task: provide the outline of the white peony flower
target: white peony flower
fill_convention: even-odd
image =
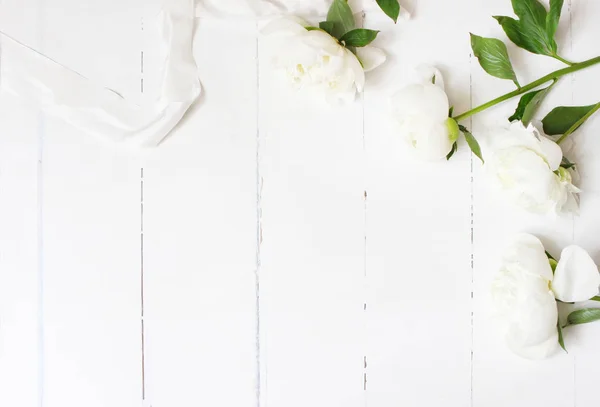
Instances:
[[[418,69],[420,76],[420,82],[407,86],[393,95],[391,100],[393,115],[397,123],[397,132],[420,157],[427,160],[443,159],[447,156],[458,136],[458,128],[456,122],[449,117],[449,101],[444,89],[443,77],[437,69],[427,66],[423,66]]]
[[[338,40],[321,29],[307,30],[309,24],[299,19],[287,18],[276,20],[268,25],[262,32],[266,34],[278,34],[284,40],[275,57],[275,66],[283,70],[286,74],[291,84],[298,88],[312,88],[323,93],[329,103],[349,102],[354,101],[356,92],[363,91],[365,79],[365,72],[373,69],[385,62],[386,56],[380,49],[368,46],[357,48],[356,55],[340,44]]]
[[[543,135],[531,124],[526,129],[521,122],[514,122],[507,128],[497,128],[490,133],[488,150],[484,152],[486,159],[484,167],[494,187],[508,197],[510,201],[529,211],[539,213],[574,213],[578,211],[578,194],[580,190],[572,184],[572,179],[569,171],[560,166],[563,156],[561,149],[556,143]]]
[[[564,249],[555,270],[554,275],[544,248],[539,239],[530,234],[520,234],[506,252],[500,269],[492,287],[492,295],[500,316],[507,322],[506,341],[508,346],[516,354],[529,359],[540,359],[550,356],[558,348],[558,313],[556,299],[567,302],[585,301],[597,294],[600,283],[600,272],[587,252],[578,246],[570,246]]]

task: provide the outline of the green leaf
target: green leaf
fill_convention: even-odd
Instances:
[[[486,38],[471,34],[471,45],[475,56],[479,59],[479,63],[486,72],[491,75],[498,78],[511,80],[519,87],[516,75],[511,64],[506,45],[500,40],[493,38]]]
[[[327,14],[327,21],[333,24],[331,35],[339,39],[346,33],[354,29],[355,27],[355,22],[352,10],[346,0],[334,0]]]
[[[452,147],[451,151],[447,154],[446,159],[449,160],[457,151],[457,144],[455,141],[452,146]]]
[[[577,165],[566,158],[568,157],[563,157],[563,158],[560,165],[562,168],[569,169],[573,168]]]
[[[600,308],[589,308],[585,309],[581,309],[573,312],[568,316],[568,323],[571,325],[575,325],[588,323],[600,320]]]
[[[537,91],[533,97],[530,101],[525,108],[521,120],[526,126],[530,123],[537,112],[542,102],[556,81],[554,83],[546,88]]]
[[[520,19],[539,26],[545,27],[546,23],[546,18],[547,12],[543,5],[537,0],[512,0],[512,4],[514,12]]]
[[[573,126],[587,114],[597,106],[595,105],[588,106],[562,106],[554,109],[542,120],[544,132],[548,135],[559,135],[563,134]]]
[[[400,6],[397,0],[377,0],[377,3],[387,16],[389,16],[396,24],[400,11]]]
[[[484,163],[484,161],[479,144],[475,138],[466,127],[465,127],[461,125],[459,127],[460,130],[463,134],[467,143],[469,146],[472,152]]]
[[[524,21],[502,16],[493,16],[499,22],[509,39],[517,46],[533,53],[549,56],[553,56],[555,45],[553,47],[553,41],[548,40],[545,26],[539,26]]]
[[[527,93],[522,96],[514,113],[508,120],[511,122],[516,121],[522,121],[525,126],[529,124],[536,113],[541,103],[552,86],[551,84],[549,87]]]
[[[522,37],[523,35],[520,25],[519,21],[514,19],[514,18],[502,16],[493,16],[494,19],[496,19],[503,29],[508,37],[513,43],[519,47],[526,49],[531,52],[535,52],[527,48],[527,45]]]
[[[319,23],[319,28],[324,31],[331,35],[332,35],[334,28],[334,23],[329,21],[323,21]]]
[[[550,10],[547,15],[546,20],[546,31],[549,38],[554,38],[559,22],[563,6],[564,0],[550,0]]]
[[[563,350],[567,353],[568,353],[565,346],[564,341],[563,333],[562,328],[560,324],[560,322],[557,323],[558,336],[558,340],[559,344]]]
[[[530,104],[533,99],[540,91],[539,90],[524,94],[520,99],[517,107],[513,115],[508,118],[508,122],[518,121],[522,121],[523,115],[524,117],[525,108]]]
[[[354,29],[350,31],[343,35],[340,39],[341,42],[345,43],[346,46],[353,47],[363,47],[371,43],[378,35],[379,31],[360,28],[358,29]]]

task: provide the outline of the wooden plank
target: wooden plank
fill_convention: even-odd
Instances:
[[[92,406],[110,405],[119,406],[138,404],[141,398],[140,246],[139,168],[128,161],[128,157],[81,142],[73,143],[66,139],[78,137],[72,130],[48,121],[47,137],[63,138],[60,142],[45,144],[44,173],[43,228],[44,250],[45,398],[45,406],[76,405],[85,401]]]
[[[142,392],[140,298],[140,169],[134,157],[112,145],[105,146],[58,120],[47,117],[44,129],[42,163],[43,169],[42,221],[44,294],[43,299],[44,331],[44,406],[131,406],[140,404]],[[139,94],[140,72],[139,60],[140,16],[137,1],[96,3],[62,0],[42,7],[44,40],[43,52],[88,77],[115,88],[126,94]]]
[[[582,189],[580,215],[574,221],[574,243],[580,245],[590,252],[596,263],[600,265],[600,243],[597,238],[600,225],[600,214],[598,210],[600,203],[600,165],[597,156],[600,151],[600,141],[597,136],[600,129],[600,119],[597,113],[578,131],[571,136],[572,146],[568,157],[577,162],[580,179],[579,184]],[[569,352],[574,356],[575,362],[574,376],[575,380],[575,405],[579,407],[591,407],[597,405],[597,393],[594,382],[599,373],[600,351],[597,345],[600,334],[600,324],[594,323],[565,329],[565,339]],[[599,54],[594,38],[600,34],[600,29],[596,23],[596,16],[600,15],[600,3],[590,0],[574,1],[571,8],[573,48],[571,58],[576,61],[584,60]],[[600,102],[600,85],[596,79],[600,70],[600,66],[596,66],[573,76],[573,98],[563,105],[588,105]],[[598,307],[598,302],[590,302],[587,306]]]
[[[479,163],[474,160],[474,309],[473,402],[478,405],[493,406],[527,406],[536,405],[557,406],[573,405],[573,357],[560,352],[550,359],[539,361],[529,361],[512,354],[506,347],[499,323],[495,320],[490,288],[506,244],[519,232],[532,233],[540,237],[549,251],[558,255],[561,248],[571,242],[573,226],[572,217],[554,219],[541,216],[536,216],[510,206],[491,191]],[[516,71],[523,85],[561,66],[559,62],[543,56],[536,56],[519,49],[507,40],[500,27],[489,18],[482,18],[493,15],[512,15],[510,3],[502,0],[477,3],[473,13],[473,19],[478,22],[475,31],[480,35],[500,38],[506,42]],[[513,89],[513,83],[488,76],[480,67],[477,60],[472,59],[473,106],[478,105]],[[508,117],[513,113],[518,100],[512,100],[475,117],[472,124],[474,135],[484,137],[486,127],[506,125]],[[540,120],[553,106],[569,103],[573,94],[569,79],[565,79],[553,89],[538,113]],[[570,53],[568,33],[569,15],[565,4],[564,17],[558,35],[562,52],[568,57]],[[560,391],[548,391],[548,389],[560,389]]]
[[[365,138],[368,168],[367,173],[367,305],[368,337],[366,377],[367,401],[369,406],[410,405],[469,405],[471,373],[471,266],[470,211],[471,179],[468,149],[464,144],[451,161],[423,162],[411,154],[391,123],[389,97],[410,82],[415,68],[421,64],[435,65],[442,71],[451,103],[457,112],[467,109],[469,98],[469,68],[468,33],[461,28],[470,18],[470,2],[415,2],[415,19],[398,27],[384,30],[378,41],[390,56],[385,66],[371,74],[365,96]],[[385,15],[368,22],[368,27],[384,25]]]
[[[41,184],[40,142],[43,131],[40,111],[20,99],[3,91],[0,94],[0,404],[18,407],[32,407],[40,405],[43,395],[43,360],[42,356],[43,338],[43,327],[41,297],[43,290],[41,275],[41,259],[39,255],[41,210],[40,206]],[[5,0],[0,3],[0,30],[32,46],[42,46],[41,16],[36,10],[38,0]]]
[[[364,162],[361,101],[339,108],[323,108],[319,101],[289,89],[279,76],[273,73],[271,63],[272,51],[268,41],[261,37],[259,53],[260,71],[260,124],[259,159],[261,230],[260,260],[261,406],[342,406],[351,407],[363,405],[364,322],[362,318],[364,273]]]
[[[170,140],[147,157],[144,169],[144,194],[143,199],[145,362],[146,403],[154,407],[184,405],[224,407],[256,405],[257,384],[256,337],[256,244],[257,238],[256,185],[256,31],[254,22],[232,22],[199,18],[194,53],[200,63],[199,72],[205,92],[201,103]],[[156,54],[149,46],[145,53],[145,71],[150,78],[157,73]]]
[[[32,407],[37,405],[40,394],[40,330],[38,262],[38,122],[39,114],[23,105],[13,97],[3,94],[0,97],[0,302],[0,405],[20,407]]]

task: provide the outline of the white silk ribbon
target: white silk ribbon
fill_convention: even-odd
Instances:
[[[241,18],[271,17],[285,15],[294,15],[304,17],[326,16],[333,0],[199,0],[197,7],[197,15],[203,15],[210,14],[214,16],[220,16],[226,18],[236,17]],[[376,0],[348,0],[349,5],[355,13],[364,12],[376,11],[381,12]],[[401,11],[400,18],[405,19],[410,18],[410,13],[402,6]]]
[[[129,101],[113,90],[102,86],[19,42],[0,31],[0,89],[4,90],[36,103],[47,113],[60,117],[82,131],[102,138],[135,146],[155,146],[165,139],[200,95],[201,87],[192,51],[195,19],[195,0],[163,0],[161,23],[163,43],[167,52],[163,75],[163,82],[159,98],[151,106],[143,108]]]

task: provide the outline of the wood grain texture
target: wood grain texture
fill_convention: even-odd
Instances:
[[[361,101],[343,108],[325,107],[301,94],[296,97],[283,78],[273,74],[271,65],[272,51],[266,38],[261,38],[259,53],[259,167],[260,191],[259,210],[261,214],[260,273],[261,372],[262,376],[261,401],[263,406],[360,406],[364,404],[362,392],[364,340],[363,304],[364,266],[364,189],[363,106]]]
[[[521,359],[508,352],[493,315],[489,288],[503,247],[517,231],[537,234],[555,256],[569,243],[581,244],[599,264],[600,170],[596,154],[600,154],[600,119],[593,118],[574,135],[568,158],[578,164],[583,192],[580,217],[537,218],[510,207],[490,193],[479,161],[471,156],[464,141],[451,162],[427,163],[414,160],[394,131],[389,115],[388,97],[409,81],[414,67],[425,62],[442,70],[451,100],[457,114],[512,89],[514,84],[486,75],[470,52],[468,32],[504,39],[522,85],[562,65],[546,57],[531,55],[509,43],[491,15],[512,15],[509,0],[403,1],[415,18],[395,26],[378,10],[367,12],[365,26],[382,30],[375,44],[388,52],[388,63],[367,75],[366,91],[347,107],[325,107],[289,89],[271,69],[272,48],[259,32],[262,22],[200,17],[194,47],[205,94],[171,139],[154,151],[130,152],[102,144],[8,95],[0,95],[0,405],[14,407],[149,406],[273,407],[503,406],[596,407],[595,379],[598,375],[600,324],[566,329],[568,351],[536,363]],[[155,23],[160,1],[0,0],[0,28],[62,63],[144,104],[158,94],[162,59]],[[561,54],[572,61],[595,57],[600,6],[595,0],[566,1],[558,36]],[[561,80],[541,107],[539,118],[557,105],[585,105],[600,101],[597,67]],[[486,127],[506,124],[517,100],[500,105],[463,123],[483,139]]]
[[[0,103],[0,209],[0,404],[18,407],[35,406],[40,396],[39,388],[40,362],[40,342],[39,330],[41,319],[39,303],[40,281],[38,271],[39,266],[38,235],[38,174],[39,170],[38,157],[38,113],[21,104],[15,99],[1,98]]]
[[[43,285],[40,248],[41,211],[40,205],[42,172],[41,161],[41,138],[43,131],[40,112],[15,97],[2,94],[0,98],[0,404],[18,407],[29,407],[38,405],[43,396],[43,317],[41,299],[43,292]],[[42,46],[41,32],[38,28],[41,15],[30,11],[36,6],[35,0],[21,2],[7,1],[0,3],[0,24],[6,32],[36,46]],[[26,30],[26,26],[35,28]]]
[[[469,108],[469,46],[467,33],[455,28],[467,21],[470,7],[467,3],[443,2],[419,2],[415,12],[419,17],[397,30],[384,30],[379,42],[390,54],[389,64],[374,72],[365,94],[365,139],[367,162],[367,251],[366,284],[368,288],[367,305],[367,404],[379,407],[395,405],[468,405],[470,401],[471,365],[471,239],[470,232],[471,210],[471,177],[468,151],[464,145],[451,162],[427,163],[412,157],[388,119],[390,112],[389,97],[410,81],[415,67],[421,64],[437,65],[442,72],[451,101],[458,112]],[[372,24],[388,28],[381,15]],[[390,85],[386,79],[392,76],[399,79]],[[432,35],[433,32],[444,32],[444,36]],[[436,390],[430,391],[433,382]]]
[[[588,250],[597,264],[600,264],[600,251],[598,233],[600,226],[600,164],[594,153],[600,150],[600,119],[595,115],[571,137],[573,146],[570,155],[578,162],[581,181],[580,185],[583,191],[580,217],[574,220],[574,242]],[[591,407],[597,404],[597,393],[594,389],[594,379],[600,372],[600,349],[597,345],[600,332],[600,325],[590,324],[567,329],[565,339],[569,345],[569,350],[574,358],[574,365],[575,406],[580,407]],[[597,52],[593,33],[598,33],[598,27],[589,16],[600,14],[600,5],[597,1],[573,1],[571,9],[572,33],[572,58],[579,60]],[[587,105],[600,102],[600,85],[597,80],[598,70],[589,69],[572,79],[573,97],[569,104],[576,105]],[[599,303],[591,303],[587,306],[596,307]]]
[[[194,52],[201,64],[199,68],[204,87],[203,106],[189,116],[175,137],[145,157],[143,185],[143,230],[146,405],[156,407],[178,405],[227,407],[231,406],[250,407],[256,405],[258,372],[257,353],[256,271],[257,267],[256,107],[257,87],[255,22],[246,22],[228,28],[219,21],[199,19]],[[160,55],[155,49],[146,48],[146,82],[156,83],[154,59]],[[235,72],[226,69],[243,63],[245,68]]]
[[[109,406],[117,407],[137,405],[141,391],[140,301],[139,178],[139,165],[134,158],[114,146],[101,144],[60,121],[47,116],[44,123],[42,162],[42,253],[44,340],[43,348],[44,374],[44,406],[50,407],[70,405]],[[62,0],[42,5],[44,18],[42,25],[45,52],[53,58],[126,94],[139,94],[139,61],[136,54],[139,48],[139,18],[137,1],[86,3],[69,0]],[[121,28],[117,31],[104,30],[109,22]]]

